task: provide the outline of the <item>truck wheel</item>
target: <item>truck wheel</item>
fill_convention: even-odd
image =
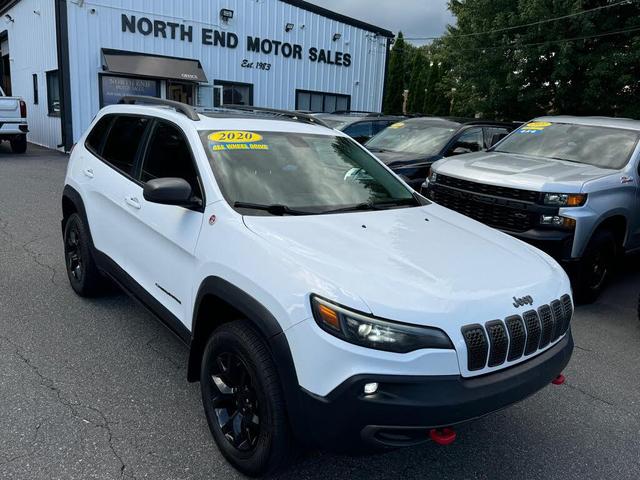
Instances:
[[[591,303],[595,301],[601,293],[609,279],[613,270],[616,253],[616,247],[615,240],[611,232],[605,230],[597,232],[590,241],[586,248],[583,256],[579,263],[574,279],[574,286],[576,298],[580,303]]]
[[[27,148],[27,144],[26,135],[19,135],[10,141],[11,148],[13,153],[21,154],[26,152]]]
[[[201,388],[204,410],[213,438],[224,457],[239,471],[250,476],[259,476],[279,470],[288,463],[292,452],[291,435],[281,386],[273,360],[265,343],[247,320],[239,320],[223,325],[214,331],[209,339],[203,354],[201,370]]]
[[[64,251],[67,275],[72,288],[79,295],[85,297],[90,297],[102,293],[105,284],[102,276],[95,263],[91,250],[87,228],[79,215],[75,212],[66,221],[64,233]]]

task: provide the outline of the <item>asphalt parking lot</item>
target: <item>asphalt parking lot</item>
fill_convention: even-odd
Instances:
[[[60,228],[60,197],[68,157],[32,146],[26,155],[12,155],[4,143],[0,148],[0,479],[213,479],[242,478],[221,457],[211,439],[201,407],[199,385],[186,382],[187,349],[179,340],[125,295],[117,292],[96,300],[81,299],[72,292],[65,275]],[[430,444],[374,456],[347,457],[315,452],[306,453],[282,478],[291,479],[444,479],[589,479],[593,478],[640,479],[640,323],[636,317],[636,302],[640,287],[640,260],[628,259],[618,277],[598,303],[578,308],[573,324],[576,347],[564,387],[551,386],[518,405],[457,429],[458,441],[448,448]]]

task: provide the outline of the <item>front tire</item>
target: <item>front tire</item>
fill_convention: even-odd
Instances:
[[[26,135],[19,135],[10,141],[12,152],[18,154],[22,154],[26,152],[27,148],[27,144]]]
[[[604,230],[595,233],[586,248],[583,256],[579,263],[574,279],[574,287],[577,300],[582,303],[593,303],[600,295],[610,278],[615,265],[616,251],[616,246],[615,239],[611,232]]]
[[[90,240],[88,229],[79,214],[74,213],[67,220],[65,224],[64,237],[64,251],[67,275],[72,288],[79,295],[85,297],[90,297],[95,296],[103,292],[104,288],[104,279],[96,265],[91,251]]]
[[[201,387],[203,404],[207,420],[214,439],[223,456],[239,471],[250,476],[259,476],[281,470],[289,461],[292,452],[291,437],[281,385],[272,357],[266,344],[247,320],[239,320],[223,325],[213,332],[204,351],[201,369]]]

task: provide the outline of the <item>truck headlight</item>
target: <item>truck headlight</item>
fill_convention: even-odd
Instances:
[[[569,229],[574,229],[576,225],[576,221],[575,219],[557,215],[541,215],[540,220],[540,225],[545,225],[559,227]]]
[[[445,332],[436,328],[410,325],[377,318],[345,308],[314,295],[311,299],[313,314],[316,322],[325,331],[347,342],[372,349],[401,353],[405,353],[420,349],[430,348],[441,349],[454,349],[453,344]]]
[[[428,177],[430,183],[434,183],[434,185],[437,181],[437,173],[431,169],[430,170]]]
[[[582,206],[586,202],[587,196],[586,194],[572,194],[550,193],[546,193],[544,196],[544,204],[549,205],[563,207],[575,207]]]

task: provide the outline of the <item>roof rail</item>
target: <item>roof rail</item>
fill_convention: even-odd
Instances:
[[[270,108],[241,105],[223,105],[223,109],[251,112],[270,114],[276,116],[285,117],[290,119],[307,123],[314,124],[330,128],[326,123],[312,115],[304,113]]]
[[[178,112],[183,114],[191,120],[194,121],[199,121],[200,117],[196,111],[192,106],[179,102],[155,97],[143,96],[125,96],[120,99],[119,104],[126,104],[130,105],[143,104],[163,106],[173,108]]]
[[[339,110],[332,112],[332,114],[339,115],[363,114],[368,117],[377,117],[384,116],[384,114],[379,112],[362,111],[356,110]]]

